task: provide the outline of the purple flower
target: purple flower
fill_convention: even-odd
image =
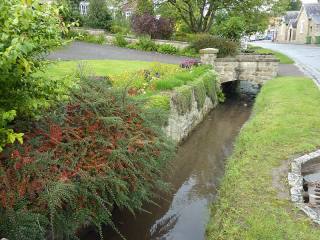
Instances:
[[[180,64],[180,65],[181,68],[185,68],[190,69],[191,67],[200,65],[201,63],[199,60],[195,59],[188,59],[184,61]]]

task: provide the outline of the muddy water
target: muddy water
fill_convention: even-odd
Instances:
[[[173,190],[170,194],[162,194],[161,199],[154,200],[158,206],[151,204],[144,206],[146,212],[142,212],[138,213],[134,216],[126,211],[116,211],[114,214],[114,220],[121,233],[129,240],[143,240],[147,239],[158,240],[200,240],[204,239],[206,224],[209,218],[208,207],[211,202],[214,201],[219,183],[224,173],[225,159],[231,154],[235,138],[239,131],[250,115],[251,107],[245,107],[243,102],[236,100],[230,100],[212,111],[206,119],[191,135],[179,149],[176,158],[173,160],[171,170],[166,180],[172,184]],[[121,239],[119,235],[107,227],[104,231],[104,238],[108,240],[116,240]],[[98,235],[93,232],[89,232],[80,239],[99,239]]]

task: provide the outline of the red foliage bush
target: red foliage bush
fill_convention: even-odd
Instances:
[[[70,103],[55,110],[48,114],[40,121],[30,124],[29,130],[25,132],[24,144],[12,146],[0,155],[0,212],[5,212],[11,209],[24,209],[25,213],[38,212],[50,222],[52,226],[61,226],[57,229],[51,231],[61,234],[70,231],[70,224],[74,231],[84,224],[90,222],[95,225],[111,222],[111,213],[109,209],[115,204],[120,207],[139,208],[143,202],[152,196],[152,189],[156,184],[166,161],[172,152],[170,145],[153,127],[149,126],[141,111],[134,104],[123,104],[119,98],[102,89],[106,83],[102,82],[100,86],[91,86],[79,90],[74,94]],[[80,219],[74,217],[83,213],[87,213]],[[10,231],[7,226],[4,230],[0,226],[0,231]],[[28,230],[28,226],[21,224],[21,228]],[[47,229],[48,225],[43,225],[42,229]],[[58,222],[65,221],[69,224]],[[66,225],[66,229],[60,228]]]
[[[136,15],[132,17],[132,28],[135,33],[139,35],[149,35],[151,38],[156,39],[154,38],[163,39],[169,39],[172,35],[174,31],[174,23],[170,19],[162,18],[158,19],[155,17],[149,14],[146,14],[142,15]]]

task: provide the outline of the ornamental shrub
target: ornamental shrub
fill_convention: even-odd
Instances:
[[[133,32],[139,35],[147,35],[151,37],[154,37],[157,30],[157,21],[155,17],[149,14],[144,14],[142,15],[136,15],[132,16],[132,28]]]
[[[163,45],[159,45],[157,49],[157,50],[159,53],[170,54],[177,54],[179,50],[180,49],[178,49],[175,47],[169,44],[161,44]]]
[[[79,229],[84,226],[93,225],[100,233],[102,224],[109,224],[113,226],[111,218],[113,208],[125,208],[132,211],[141,209],[143,202],[151,200],[154,196],[154,189],[161,190],[166,189],[166,184],[161,180],[161,174],[174,153],[174,144],[166,139],[160,127],[149,121],[148,115],[154,118],[159,117],[155,111],[151,113],[141,111],[129,98],[124,101],[122,92],[117,93],[112,91],[104,79],[93,81],[84,77],[78,88],[72,90],[69,102],[65,103],[49,112],[39,121],[27,124],[25,131],[25,138],[24,145],[14,145],[6,150],[0,157],[0,236],[13,240],[22,239],[26,240],[45,239],[50,235],[50,239],[75,239]]]
[[[156,17],[149,14],[144,14],[142,15],[134,15],[132,18],[132,28],[135,33],[139,35],[147,35],[154,39],[156,38],[163,39],[169,39],[173,33],[174,31],[174,22],[169,19],[163,18],[157,19]]]
[[[201,49],[208,48],[215,48],[219,50],[218,54],[218,58],[219,57],[233,56],[237,54],[239,48],[238,43],[235,42],[222,37],[215,36],[206,34],[201,34],[196,36],[195,36],[191,44],[191,47],[195,49],[198,53]]]
[[[157,46],[153,40],[149,37],[147,36],[143,36],[145,37],[140,37],[138,42],[136,43],[137,49],[145,51],[157,51]]]
[[[36,1],[29,1],[12,0],[8,1],[1,1],[0,10],[0,86],[0,143],[1,147],[15,139],[13,131],[6,128],[7,123],[12,119],[16,112],[19,118],[22,114],[26,116],[35,115],[44,107],[48,107],[54,94],[61,84],[54,81],[36,78],[33,74],[42,69],[46,65],[43,61],[44,55],[52,49],[62,45],[62,33],[66,32],[66,28],[64,28],[59,15],[59,9],[52,5],[44,4],[40,4]]]
[[[85,25],[94,28],[104,29],[108,31],[110,30],[112,17],[111,16],[108,9],[107,4],[105,0],[90,0],[88,15],[85,20]]]
[[[115,37],[114,41],[113,39],[113,43],[115,46],[122,47],[126,47],[128,44],[128,42],[122,34],[117,34]]]
[[[174,23],[171,19],[160,17],[157,21],[157,30],[155,38],[164,39],[170,39],[170,38],[174,32]]]

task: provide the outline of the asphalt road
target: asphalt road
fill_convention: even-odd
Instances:
[[[254,42],[250,44],[278,51],[283,53],[290,57],[295,61],[297,66],[307,75],[313,78],[320,87],[320,47],[312,45],[285,44],[273,43],[269,41],[262,41],[260,42]]]
[[[52,53],[48,57],[49,59],[72,60],[85,60],[100,59],[123,60],[134,60],[139,61],[158,62],[165,63],[178,64],[182,63],[186,59],[189,57],[182,57],[163,54],[133,50],[131,49],[121,48],[109,45],[101,45],[83,42],[78,42],[76,41],[65,47]]]

